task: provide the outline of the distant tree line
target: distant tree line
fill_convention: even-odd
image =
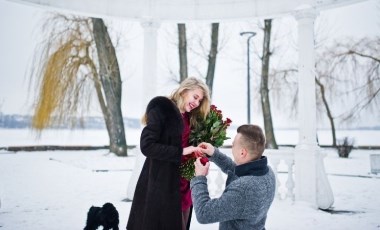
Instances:
[[[106,129],[105,123],[103,117],[91,116],[92,117],[87,117],[76,119],[70,119],[72,120],[76,120],[76,123],[74,125],[69,121],[59,124],[52,125],[50,128],[55,129]],[[18,129],[31,128],[32,126],[32,116],[26,115],[10,114],[12,115],[4,114],[0,113],[0,128]],[[135,118],[129,118],[123,117],[125,127],[138,129],[141,127],[139,119]]]

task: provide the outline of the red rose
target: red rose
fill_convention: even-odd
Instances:
[[[202,157],[200,160],[200,162],[203,164],[201,165],[205,165],[208,161],[209,162],[208,158],[206,157]]]

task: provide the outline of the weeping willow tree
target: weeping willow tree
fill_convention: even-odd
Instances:
[[[38,93],[35,100],[35,109],[31,126],[39,132],[54,125],[68,123],[73,127],[84,113],[88,111],[93,93],[95,92],[103,115],[109,136],[110,146],[110,151],[120,156],[127,156],[127,148],[121,106],[122,83],[115,50],[106,27],[102,19],[60,15],[52,15],[43,26],[43,31],[47,31],[46,40],[41,43],[39,47],[41,55],[34,59],[35,67],[32,71],[32,75],[36,82],[36,89]]]

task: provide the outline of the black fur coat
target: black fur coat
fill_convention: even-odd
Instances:
[[[149,103],[146,110],[148,121],[142,132],[140,140],[140,148],[146,159],[136,186],[129,218],[127,226],[127,230],[135,230],[139,229],[144,230],[177,230],[181,229],[181,209],[180,186],[180,176],[179,167],[183,150],[181,146],[183,127],[183,123],[181,115],[176,105],[169,99],[165,97],[155,97]]]

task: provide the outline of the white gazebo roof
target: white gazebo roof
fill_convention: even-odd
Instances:
[[[305,8],[313,8],[318,10],[337,7],[363,1],[364,0],[111,0],[16,0],[9,0],[9,1],[35,5],[61,10],[66,10],[84,14],[115,17],[136,20],[180,21],[218,21],[261,17],[265,18],[274,17],[282,15]]]

